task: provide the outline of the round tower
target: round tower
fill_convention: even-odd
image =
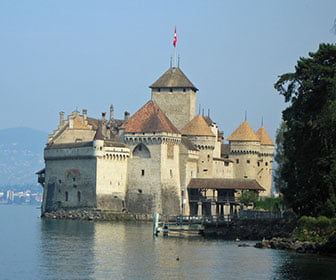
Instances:
[[[181,134],[187,136],[190,141],[198,148],[199,152],[199,157],[197,167],[197,178],[209,178],[213,176],[213,160],[214,150],[216,145],[217,139],[215,134],[211,130],[207,122],[203,116],[197,115],[183,128],[181,130]]]
[[[256,178],[260,185],[261,185],[267,190],[261,193],[261,196],[265,196],[270,197],[272,193],[272,165],[274,153],[274,144],[266,130],[264,126],[261,126],[256,133],[260,141],[260,148],[259,161],[258,169],[257,178]]]
[[[260,162],[259,161],[260,145],[260,141],[258,137],[247,121],[244,121],[227,139],[229,142],[229,155],[230,159],[234,160],[234,170],[235,178],[256,179],[259,169]]]

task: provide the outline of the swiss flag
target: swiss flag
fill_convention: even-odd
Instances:
[[[173,45],[175,48],[178,40],[176,28],[175,26],[174,35],[173,41]]]

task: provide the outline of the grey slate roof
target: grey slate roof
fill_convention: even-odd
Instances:
[[[196,91],[198,90],[186,76],[181,70],[180,68],[171,67],[156,81],[149,87],[152,88],[190,88]]]
[[[254,179],[233,179],[213,178],[192,178],[189,183],[187,187],[189,189],[199,189],[203,188],[208,189],[225,189],[246,190],[254,190],[265,191],[265,189]]]

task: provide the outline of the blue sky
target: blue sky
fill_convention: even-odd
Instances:
[[[281,112],[286,105],[273,87],[279,75],[293,71],[299,57],[306,57],[309,51],[316,51],[320,42],[335,43],[336,37],[331,31],[336,15],[336,0],[311,1],[307,0],[263,1],[174,1],[112,1],[58,0],[28,1],[2,0],[0,6],[0,129],[21,126],[30,127],[51,133],[58,125],[59,111],[64,111],[67,115],[76,109],[88,109],[88,115],[100,118],[101,112],[109,110],[109,105],[114,104],[116,118],[122,118],[124,111],[135,112],[150,99],[150,85],[167,70],[173,50],[172,43],[174,26],[177,25],[178,39],[177,51],[181,57],[180,68],[199,89],[198,102],[206,112],[210,109],[210,114],[227,136],[244,120],[246,110],[251,127],[258,130],[263,116],[265,126],[273,139],[281,118]]]

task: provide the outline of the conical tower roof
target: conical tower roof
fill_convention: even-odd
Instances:
[[[198,90],[191,82],[181,70],[180,68],[172,67],[170,67],[161,77],[150,86],[150,88],[190,88],[196,91]]]
[[[229,141],[253,141],[260,142],[259,138],[258,137],[247,121],[245,121],[226,139]]]
[[[184,135],[204,136],[215,136],[212,132],[203,116],[199,115],[197,115],[184,127],[181,129],[181,133]]]
[[[171,133],[180,134],[179,130],[175,127],[165,114],[160,108],[154,101],[149,101],[130,118],[121,128],[125,130],[126,133],[137,133],[166,132]]]
[[[105,137],[104,136],[102,130],[102,122],[100,121],[98,121],[98,127],[95,134],[94,139],[95,140],[104,140]]]
[[[257,131],[256,133],[259,139],[260,139],[260,143],[263,145],[274,146],[274,144],[266,130],[264,126],[261,126]]]

